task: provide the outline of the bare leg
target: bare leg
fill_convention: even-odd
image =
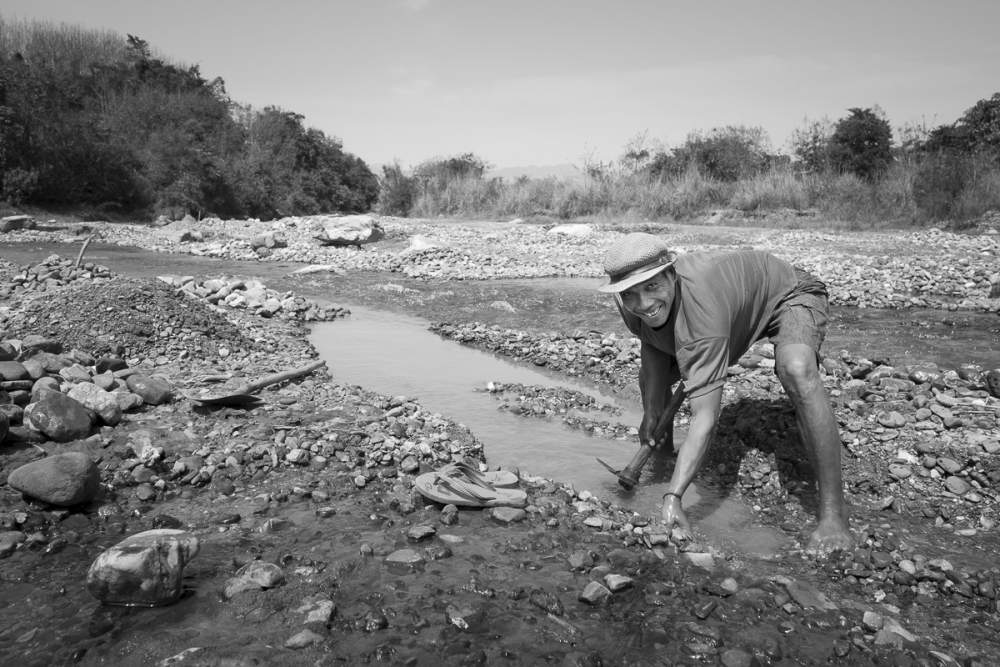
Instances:
[[[843,498],[839,431],[831,405],[819,374],[814,350],[807,344],[794,343],[777,346],[775,351],[776,369],[779,379],[795,407],[797,424],[817,477],[819,500],[818,526],[810,538],[808,550],[821,553],[850,548],[853,543],[846,517],[847,513]]]

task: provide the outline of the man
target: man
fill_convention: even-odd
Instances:
[[[836,421],[818,370],[818,350],[825,334],[828,307],[825,286],[814,277],[765,252],[747,251],[674,254],[660,237],[644,233],[629,233],[607,251],[603,265],[611,281],[599,290],[614,293],[625,324],[641,341],[640,387],[644,412],[639,438],[656,446],[672,443],[672,427],[658,443],[653,434],[671,397],[673,384],[682,379],[692,415],[687,436],[679,449],[668,492],[663,495],[662,521],[690,537],[690,525],[680,502],[703,460],[720,415],[722,391],[728,368],[757,340],[767,336],[775,346],[775,371],[795,408],[797,423],[817,476],[819,497],[819,519],[808,546],[811,551],[824,552],[852,546],[843,498],[840,456],[840,440]]]

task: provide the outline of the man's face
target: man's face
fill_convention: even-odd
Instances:
[[[641,318],[650,327],[656,328],[665,324],[668,318],[675,291],[673,278],[664,271],[647,280],[625,290],[620,293],[624,308]]]

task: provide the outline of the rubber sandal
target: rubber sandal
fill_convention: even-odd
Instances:
[[[481,486],[510,488],[519,486],[520,478],[517,473],[504,470],[488,471],[482,472],[473,464],[463,461],[458,461],[445,466],[437,472],[450,474],[453,469],[457,475],[466,477],[473,483]]]
[[[502,506],[523,507],[527,504],[527,493],[521,489],[501,488],[475,483],[454,469],[446,467],[438,471],[434,471],[418,475],[414,482],[416,490],[426,498],[442,504],[453,504],[457,506],[476,507],[498,507]]]

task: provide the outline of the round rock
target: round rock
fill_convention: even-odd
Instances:
[[[99,490],[100,478],[97,466],[87,455],[79,452],[62,453],[26,464],[14,470],[8,477],[8,485],[27,496],[58,506],[71,506],[87,502],[93,499]]]

